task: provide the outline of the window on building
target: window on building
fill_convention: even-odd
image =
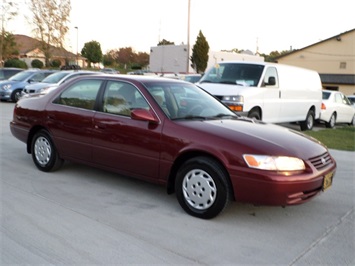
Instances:
[[[346,62],[340,62],[340,69],[346,69]]]

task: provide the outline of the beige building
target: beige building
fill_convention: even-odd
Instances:
[[[320,75],[323,86],[324,89],[337,90],[342,92],[346,95],[351,95],[355,94],[355,29],[353,29],[348,31],[341,33],[327,39],[298,50],[295,50],[278,58],[277,61],[279,63],[307,68],[317,71]]]
[[[45,63],[45,56],[43,52],[40,48],[40,41],[25,35],[14,35],[14,40],[16,44],[17,48],[19,52],[19,59],[25,62],[29,68],[31,66],[31,62],[35,59],[41,60],[44,65]],[[86,67],[86,58],[80,56],[60,48],[54,47],[52,45],[51,50],[52,57],[51,60],[58,59],[61,63],[61,67],[67,64],[72,65],[76,64],[83,68]]]

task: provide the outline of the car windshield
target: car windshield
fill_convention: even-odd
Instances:
[[[170,118],[175,120],[180,119],[216,119],[216,118],[236,116],[231,110],[211,95],[192,84],[183,82],[171,82],[165,83],[158,82],[154,83],[149,83],[145,85],[150,93],[155,99],[162,109]]]
[[[52,74],[48,76],[44,79],[43,78],[42,83],[49,83],[53,84],[57,83],[63,78],[71,73],[72,72],[59,72]]]
[[[262,74],[264,67],[263,65],[252,64],[240,63],[221,63],[208,70],[202,78],[201,77],[200,83],[214,83],[235,84],[245,86],[257,87]]]
[[[21,71],[23,72],[20,72],[9,78],[9,80],[14,81],[24,81],[32,75],[33,75],[33,72]]]

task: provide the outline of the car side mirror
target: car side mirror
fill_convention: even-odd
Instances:
[[[147,121],[154,124],[158,124],[159,122],[159,121],[152,113],[145,109],[133,109],[131,112],[131,118],[134,120]]]
[[[271,75],[268,79],[268,84],[266,85],[271,86],[277,85],[276,84],[276,78],[272,76]]]

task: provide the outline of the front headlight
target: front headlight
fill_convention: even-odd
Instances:
[[[280,156],[257,155],[245,154],[243,157],[245,161],[250,168],[254,168],[263,170],[286,171],[296,171],[305,170],[305,165],[303,161],[303,160],[294,157]]]
[[[237,95],[235,96],[224,96],[222,97],[222,101],[231,102],[236,102],[240,103],[244,102],[244,100],[243,96]]]
[[[2,88],[5,90],[9,90],[11,88],[11,84],[5,84]]]

